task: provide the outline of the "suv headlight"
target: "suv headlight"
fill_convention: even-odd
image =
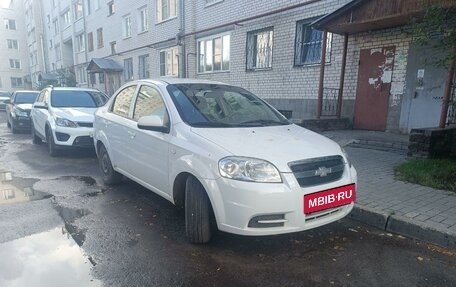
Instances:
[[[12,115],[15,116],[28,117],[27,113],[24,111],[17,109],[19,108],[14,107],[12,110]]]
[[[276,167],[272,164],[266,161],[258,159],[243,157],[227,157],[219,160],[219,171],[222,177],[228,178],[236,180],[254,182],[273,183],[277,183],[282,182],[280,174]]]
[[[70,120],[64,118],[56,117],[55,118],[55,122],[57,126],[66,127],[76,128],[77,126],[78,125],[74,122]]]
[[[342,152],[346,160],[346,161],[350,168],[351,167],[352,167],[351,161],[350,161],[347,153],[343,147],[341,145],[340,147]]]

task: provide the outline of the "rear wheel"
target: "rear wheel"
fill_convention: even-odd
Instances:
[[[185,199],[185,212],[186,230],[186,234],[190,242],[196,244],[207,243],[211,238],[212,233],[211,226],[211,207],[209,199],[204,188],[198,180],[195,177],[191,176],[186,180]]]
[[[54,138],[51,131],[48,128],[46,131],[46,139],[48,147],[48,154],[53,157],[57,156],[58,154],[57,148],[55,143]]]
[[[112,185],[120,183],[122,179],[122,175],[116,171],[114,169],[111,162],[110,158],[104,145],[101,145],[98,153],[99,167],[102,174],[103,182],[108,185]]]
[[[7,118],[7,127],[10,128],[11,128],[11,125],[9,119],[8,121],[8,116]]]
[[[31,125],[31,133],[33,138],[32,141],[33,144],[41,144],[42,142],[42,140],[36,133],[33,123]]]

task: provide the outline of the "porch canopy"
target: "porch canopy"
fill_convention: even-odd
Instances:
[[[121,72],[123,71],[123,67],[115,61],[111,59],[95,58],[90,61],[90,62],[86,70],[90,73]]]
[[[437,5],[441,7],[450,7],[456,5],[454,0],[359,0],[354,0],[331,13],[318,19],[311,24],[315,29],[343,35],[346,34],[352,34],[402,26],[412,22],[412,20],[423,16],[425,8],[430,5]]]

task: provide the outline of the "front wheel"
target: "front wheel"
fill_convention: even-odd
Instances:
[[[49,130],[47,130],[46,133],[46,139],[48,147],[48,153],[51,157],[55,157],[58,155],[57,146],[56,146],[52,132]]]
[[[31,133],[33,138],[32,141],[33,144],[41,144],[42,142],[42,140],[36,133],[33,123],[31,125]]]
[[[122,175],[116,171],[114,169],[107,151],[104,145],[101,145],[98,155],[99,165],[100,170],[102,174],[102,178],[104,183],[108,185],[114,185],[120,183],[122,179]]]
[[[196,178],[191,176],[186,180],[185,199],[185,211],[186,233],[189,241],[196,244],[207,243],[211,238],[212,233],[211,228],[211,207],[209,199],[204,188]]]

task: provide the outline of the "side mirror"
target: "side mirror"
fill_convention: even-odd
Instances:
[[[165,133],[169,133],[170,129],[169,124],[164,122],[162,118],[158,116],[153,115],[151,116],[147,116],[141,117],[138,121],[137,125],[139,129],[147,130]]]
[[[48,107],[45,103],[41,102],[35,102],[37,103],[33,104],[33,108],[40,109],[48,109]]]

